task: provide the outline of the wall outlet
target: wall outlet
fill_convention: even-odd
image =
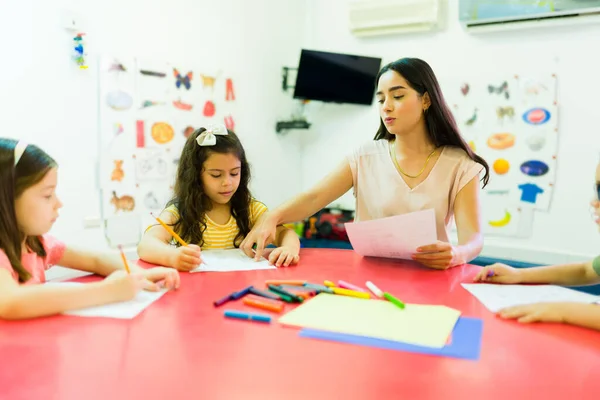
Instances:
[[[89,217],[85,217],[83,221],[84,228],[86,229],[97,228],[101,227],[102,221],[101,217],[95,216],[91,216]]]

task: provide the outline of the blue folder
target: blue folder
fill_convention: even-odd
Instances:
[[[388,340],[356,335],[310,329],[302,329],[298,335],[301,337],[333,341],[351,344],[375,347],[385,349],[411,352],[472,360],[478,360],[480,356],[483,321],[476,318],[460,317],[457,322],[452,333],[451,339],[451,343],[441,348],[434,348],[410,344],[402,342]]]

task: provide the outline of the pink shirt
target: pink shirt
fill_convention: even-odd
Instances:
[[[47,254],[45,258],[39,256],[33,252],[22,254],[21,261],[25,269],[27,269],[32,275],[30,279],[23,284],[36,284],[45,282],[45,270],[46,270],[58,262],[59,262],[63,255],[66,248],[65,244],[62,242],[49,235],[42,235],[42,244],[45,249]],[[13,269],[9,260],[4,251],[0,249],[0,267],[9,271],[15,280],[18,282],[18,274]]]
[[[356,201],[356,221],[373,220],[431,208],[435,211],[438,240],[448,242],[448,229],[453,217],[454,202],[459,191],[482,171],[483,166],[470,159],[466,152],[459,148],[451,146],[443,147],[440,155],[426,179],[411,190],[396,168],[390,155],[388,141],[384,139],[370,142],[360,147],[347,157],[352,171],[354,190]]]

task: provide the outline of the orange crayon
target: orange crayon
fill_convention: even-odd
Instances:
[[[307,282],[304,280],[266,280],[264,285],[273,285],[277,286],[282,285],[299,286],[302,286]]]
[[[245,304],[252,307],[259,308],[266,310],[277,312],[281,312],[283,309],[283,304],[276,305],[274,304],[270,304],[266,302],[262,301],[258,301],[252,298],[246,297],[244,297],[243,302]]]

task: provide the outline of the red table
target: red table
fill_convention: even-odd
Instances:
[[[600,394],[600,333],[569,326],[545,324],[524,325],[496,318],[459,284],[471,280],[478,267],[464,266],[445,271],[429,270],[408,262],[364,259],[349,250],[303,249],[301,264],[296,268],[243,272],[182,274],[182,286],[177,292],[168,293],[133,320],[98,319],[62,316],[17,322],[0,322],[0,399],[71,400],[100,399],[104,400],[199,399],[454,399],[597,399]],[[223,318],[224,308],[246,309],[240,301],[215,310],[211,301],[252,284],[263,288],[265,279],[295,279],[317,281],[342,279],[361,285],[370,280],[396,294],[405,301],[442,304],[462,310],[464,316],[483,318],[484,324],[481,357],[478,362],[334,343],[298,337],[296,329]]]

